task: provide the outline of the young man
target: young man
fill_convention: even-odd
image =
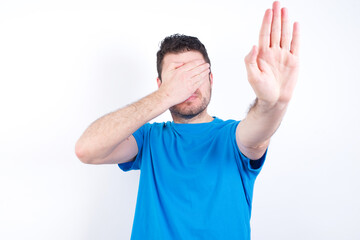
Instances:
[[[210,60],[203,44],[196,38],[183,35],[173,35],[164,39],[157,54],[158,90],[134,103],[104,116],[93,123],[83,134],[76,144],[76,154],[82,162],[93,164],[115,163],[124,171],[141,169],[137,202],[131,239],[250,239],[250,218],[254,182],[264,162],[271,137],[279,126],[292,95],[298,75],[299,29],[298,23],[294,23],[292,37],[290,31],[287,10],[274,1],[273,8],[266,10],[260,33],[259,47],[254,46],[249,54],[245,57],[248,79],[257,96],[256,100],[245,119],[240,122],[232,120],[224,121],[207,113],[207,107],[210,100],[213,76],[210,70]],[[165,123],[147,123],[152,119],[166,111],[170,110],[173,120]]]

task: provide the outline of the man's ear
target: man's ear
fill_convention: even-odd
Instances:
[[[159,78],[158,76],[157,79],[157,83],[159,89],[160,87],[162,82]]]
[[[209,78],[210,80],[210,84],[212,88],[213,82],[213,76],[212,72],[210,72]]]

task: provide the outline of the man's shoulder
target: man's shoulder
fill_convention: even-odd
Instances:
[[[175,124],[175,125],[179,125],[180,124],[176,124],[172,121],[168,121],[164,122],[149,122],[144,125],[147,125],[149,127],[161,128],[166,127],[170,127]],[[228,119],[224,120],[218,117],[214,116],[214,120],[211,122],[207,122],[210,124],[221,124],[225,125],[234,123],[238,123],[242,120]]]
[[[226,126],[237,125],[240,121],[241,120],[229,119],[224,120],[222,119],[214,116],[214,120],[211,122],[205,123],[205,125],[201,124],[177,124],[172,121],[160,122],[149,122],[144,125],[143,126],[144,129],[149,130],[161,130],[176,128],[180,126],[185,127],[187,126],[193,128],[191,127],[199,126],[197,127],[213,126],[224,127]],[[188,126],[191,125],[193,126]]]
[[[151,132],[160,130],[169,129],[171,128],[171,122],[169,121],[165,122],[149,122],[143,125],[141,128],[143,132],[147,132],[151,131]]]
[[[147,125],[147,127],[152,128],[159,128],[170,127],[171,123],[172,122],[168,121],[166,122],[149,122],[144,125],[144,126]]]
[[[240,120],[230,119],[228,119],[224,120],[216,117],[214,120],[214,123],[218,123],[222,125],[227,125],[236,124],[240,122]],[[218,121],[215,121],[216,120]]]

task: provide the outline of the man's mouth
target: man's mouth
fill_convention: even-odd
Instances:
[[[198,97],[197,96],[196,94],[192,94],[186,101],[192,100]]]

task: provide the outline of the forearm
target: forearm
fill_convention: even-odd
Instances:
[[[281,103],[271,104],[260,101],[256,101],[254,105],[250,110],[247,115],[245,119],[240,122],[238,128],[238,139],[244,147],[256,149],[266,148],[269,142],[271,137],[275,132],[280,125],[287,108],[288,103]]]
[[[116,147],[119,144],[126,139],[144,124],[166,111],[170,106],[164,94],[159,90],[136,102],[118,110],[110,113],[98,119],[89,126],[82,135],[76,144],[76,153],[84,159],[100,159],[105,157],[113,151]]]

